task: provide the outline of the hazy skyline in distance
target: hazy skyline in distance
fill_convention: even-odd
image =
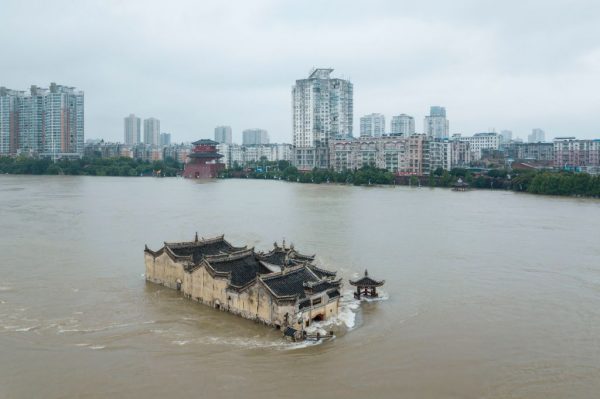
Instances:
[[[216,1],[0,1],[0,50],[0,86],[26,91],[33,84],[47,88],[51,81],[85,90],[86,137],[123,142],[123,118],[133,112],[141,118],[160,118],[162,131],[171,133],[174,142],[212,138],[215,125],[232,125],[234,142],[240,142],[243,128],[267,128],[272,142],[291,142],[291,88],[296,79],[306,78],[312,67],[334,67],[333,76],[350,79],[354,85],[354,135],[359,136],[359,117],[374,112],[384,113],[388,130],[392,115],[404,113],[414,116],[417,132],[423,131],[423,119],[431,105],[446,106],[451,133],[471,134],[491,130],[512,130],[514,136],[525,139],[533,127],[545,130],[547,139],[568,135],[584,138],[600,138],[599,117],[600,101],[600,4],[596,1],[435,1],[415,2],[393,1]]]

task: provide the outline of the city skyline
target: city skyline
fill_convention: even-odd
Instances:
[[[390,117],[403,113],[414,116],[418,133],[431,105],[440,104],[447,108],[451,125],[450,134],[508,130],[525,141],[533,128],[541,127],[548,139],[569,134],[588,139],[600,136],[594,117],[600,106],[600,94],[591,88],[600,84],[600,54],[593,39],[600,30],[592,16],[598,5],[584,1],[571,3],[567,16],[562,6],[540,2],[514,3],[514,7],[497,4],[489,8],[470,6],[477,2],[461,1],[462,8],[438,2],[428,7],[382,1],[365,11],[356,3],[334,2],[321,6],[324,12],[315,17],[305,5],[280,5],[266,1],[228,7],[219,3],[177,3],[167,12],[154,2],[100,3],[69,4],[71,16],[60,14],[61,2],[39,4],[40,12],[32,15],[26,3],[9,1],[2,3],[6,21],[0,28],[4,59],[8,61],[0,85],[17,90],[50,81],[72,85],[86,91],[86,137],[116,141],[122,137],[122,117],[135,109],[137,115],[157,115],[178,141],[192,141],[201,136],[211,137],[214,127],[225,123],[233,128],[234,141],[241,141],[242,130],[257,125],[269,131],[273,142],[291,142],[292,133],[289,88],[299,76],[305,76],[312,67],[334,67],[338,76],[354,83],[354,126],[358,128],[360,116],[375,112]],[[41,36],[24,35],[12,36],[24,19],[39,27],[58,26]],[[206,40],[218,25],[245,32],[243,39],[233,32]],[[160,53],[161,62],[155,66],[143,60]],[[165,22],[159,35],[154,29],[154,21]],[[560,27],[542,23],[560,17]],[[357,22],[363,27],[358,33],[349,28]],[[278,53],[278,57],[264,63],[267,54]],[[45,54],[45,63],[34,62],[39,54]],[[395,56],[391,49],[402,48],[402,56]],[[300,45],[299,38],[314,44],[306,47]],[[336,47],[320,38],[329,36]],[[70,60],[70,68],[64,68],[64,59]],[[166,98],[181,99],[174,103]]]

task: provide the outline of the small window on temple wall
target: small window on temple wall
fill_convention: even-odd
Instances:
[[[313,300],[312,303],[313,305],[317,305],[321,303],[322,299],[321,298],[317,298]]]

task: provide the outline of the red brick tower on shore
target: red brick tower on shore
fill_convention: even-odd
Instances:
[[[183,174],[184,178],[214,178],[218,176],[219,172],[224,169],[224,164],[217,161],[224,156],[216,152],[218,143],[212,140],[206,139],[202,139],[192,143],[194,147],[192,151],[188,156],[189,159],[185,166]]]

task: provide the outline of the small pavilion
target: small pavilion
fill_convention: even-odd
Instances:
[[[378,297],[378,294],[376,288],[382,286],[385,282],[385,280],[375,280],[369,277],[367,269],[365,270],[364,275],[361,279],[357,280],[350,280],[349,282],[351,286],[356,286],[356,291],[353,296],[357,299],[361,299],[361,295],[370,298],[374,298]]]
[[[459,178],[455,184],[453,186],[453,191],[459,191],[463,192],[468,190],[469,186],[469,184],[465,182],[460,178]]]

